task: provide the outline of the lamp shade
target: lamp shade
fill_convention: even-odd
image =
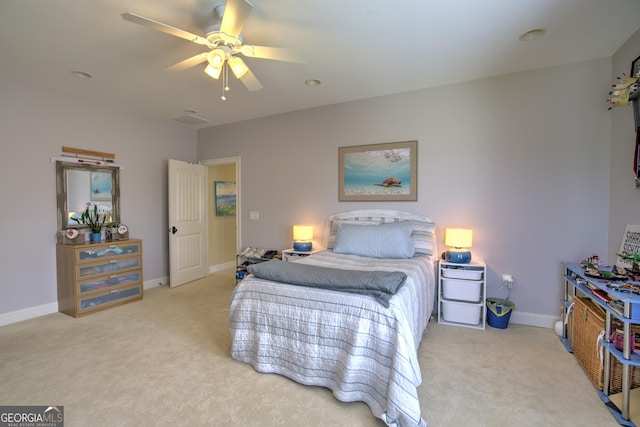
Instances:
[[[293,225],[293,241],[308,241],[313,239],[313,226],[303,225]]]
[[[313,231],[313,226],[303,225],[293,225],[293,241],[294,239],[293,249],[296,251],[311,251],[312,247]]]
[[[472,230],[468,229],[458,228],[447,228],[445,231],[445,245],[448,246],[458,248],[468,248],[472,247]]]
[[[472,230],[459,228],[447,228],[445,231],[445,245],[451,247],[445,254],[446,261],[456,263],[467,263],[471,262],[471,252],[466,249],[472,247]]]

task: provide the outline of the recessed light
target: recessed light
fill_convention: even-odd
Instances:
[[[527,41],[531,41],[541,37],[547,32],[547,28],[545,27],[538,27],[529,30],[521,34],[518,38],[519,40],[524,42]]]
[[[86,72],[81,71],[77,70],[71,70],[70,73],[75,77],[85,79],[89,79],[93,77],[92,75]]]
[[[318,79],[309,79],[305,80],[305,85],[310,86],[316,86],[321,85],[322,82]]]

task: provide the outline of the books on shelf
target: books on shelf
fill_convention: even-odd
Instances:
[[[624,316],[624,305],[622,301],[615,299],[611,299],[611,300],[607,302],[607,306],[611,308],[613,310],[618,314],[622,316]]]
[[[597,289],[591,289],[592,294],[598,298],[606,303],[608,303],[612,301],[613,300],[611,296],[606,292],[602,290],[595,288]]]

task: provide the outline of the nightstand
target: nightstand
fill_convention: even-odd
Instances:
[[[484,262],[474,260],[465,264],[439,261],[438,266],[438,323],[481,329],[485,329],[486,317],[486,266]]]
[[[282,251],[282,259],[285,261],[293,261],[302,257],[305,257],[315,253],[320,252],[320,250],[304,251],[296,251],[292,249],[287,249]]]

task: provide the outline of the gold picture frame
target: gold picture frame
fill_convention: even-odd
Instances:
[[[339,201],[417,201],[417,141],[398,142],[343,147],[339,147]]]

